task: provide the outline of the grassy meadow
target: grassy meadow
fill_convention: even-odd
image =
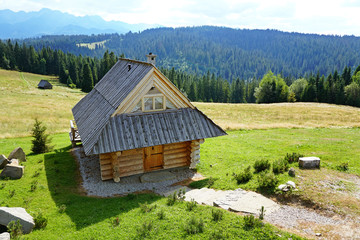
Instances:
[[[298,239],[298,237],[281,231],[266,223],[263,227],[247,228],[243,217],[223,210],[224,218],[218,222],[212,220],[212,207],[198,206],[191,211],[187,210],[186,202],[178,202],[173,206],[167,206],[167,199],[153,194],[140,194],[124,197],[102,198],[87,197],[82,193],[77,165],[70,153],[71,146],[68,135],[70,118],[72,119],[71,109],[85,94],[77,89],[70,89],[58,83],[55,77],[0,70],[1,107],[0,126],[0,154],[8,155],[15,147],[21,146],[27,154],[28,161],[24,163],[25,175],[19,180],[0,180],[0,206],[23,207],[29,212],[35,214],[41,211],[48,219],[48,226],[41,230],[35,230],[26,236],[26,239],[177,239],[234,239],[240,237],[244,239]],[[315,103],[251,104],[194,103],[194,105],[227,131],[229,135],[205,140],[201,147],[201,162],[198,166],[198,170],[203,176],[215,180],[211,188],[220,189],[233,189],[240,188],[258,191],[256,174],[247,184],[238,184],[232,176],[260,159],[267,159],[271,162],[284,157],[286,153],[296,152],[309,156],[320,156],[322,170],[306,171],[299,170],[296,164],[291,164],[304,178],[291,178],[285,173],[277,175],[281,183],[291,179],[305,188],[298,193],[313,200],[345,209],[347,203],[352,211],[360,215],[360,203],[354,200],[349,206],[348,198],[340,202],[335,193],[329,199],[327,192],[321,193],[312,187],[319,177],[338,176],[360,176],[360,163],[358,159],[360,152],[360,109],[351,107]],[[30,132],[36,117],[47,125],[55,149],[50,153],[34,155],[30,152],[31,142]],[[198,219],[202,219],[204,223],[204,232],[191,235],[185,231],[192,216]],[[41,90],[36,87],[40,79],[47,79],[54,85],[53,90]],[[340,163],[348,163],[349,169],[345,174],[336,170]],[[155,208],[149,212],[142,212],[141,204],[146,204]],[[197,186],[206,186],[207,182],[198,182]],[[351,191],[357,187],[352,185],[347,189]],[[36,189],[32,191],[30,185],[36,185]],[[161,211],[165,217],[160,219]]]

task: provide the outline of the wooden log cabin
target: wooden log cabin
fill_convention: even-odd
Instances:
[[[193,105],[155,66],[155,55],[149,53],[147,62],[125,59],[120,59],[96,85],[93,90],[77,103],[72,110],[86,155],[98,154],[102,181],[112,179],[117,182],[123,177],[163,169],[168,169],[187,166],[195,168],[200,159],[200,144],[207,138],[226,135],[223,130]]]

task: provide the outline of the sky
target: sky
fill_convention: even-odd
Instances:
[[[78,16],[91,15],[97,15],[108,21],[113,20],[122,21],[128,23],[140,23],[157,24],[170,27],[212,25],[236,28],[259,29],[276,29],[291,32],[311,33],[341,35],[351,35],[360,36],[360,0],[237,0],[151,0],[68,0],[0,0],[0,9],[9,9],[15,11],[37,11],[43,8],[58,10]]]

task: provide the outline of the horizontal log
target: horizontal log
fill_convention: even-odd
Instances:
[[[134,155],[142,154],[143,153],[143,149],[142,148],[140,149],[134,149],[130,150],[122,151],[121,157],[125,156]]]
[[[101,176],[101,178],[104,182],[104,180],[108,180],[113,179],[113,176],[111,175],[107,175],[105,176]]]
[[[109,154],[100,154],[99,158],[101,159],[99,160],[106,160],[111,159],[111,155]]]
[[[180,152],[182,153],[178,153],[170,155],[165,155],[164,157],[164,161],[171,160],[169,159],[174,159],[179,158],[186,157],[190,154],[187,152]]]
[[[175,149],[164,151],[164,155],[168,155],[182,152],[186,152],[188,151],[187,148],[178,148],[180,149]]]
[[[120,177],[123,177],[132,175],[139,174],[144,172],[144,170],[140,170],[136,171],[128,172],[124,173],[120,173]]]
[[[179,163],[185,163],[189,160],[188,159],[187,157],[182,157],[184,158],[180,158],[172,159],[164,161],[164,166],[167,165],[169,165]]]
[[[124,162],[138,160],[143,159],[143,155],[130,155],[125,157],[123,156],[117,159],[118,162]]]
[[[119,167],[126,167],[135,165],[139,164],[143,164],[143,160],[141,159],[137,160],[131,161],[118,162]]]
[[[100,169],[102,170],[100,171],[104,171],[107,170],[112,169],[112,165],[110,164],[106,164],[108,165],[101,165]]]
[[[124,173],[129,172],[140,170],[144,170],[143,164],[136,164],[138,165],[129,166],[124,168],[120,168],[119,170],[120,174]]]
[[[164,145],[164,151],[166,150],[175,149],[187,147],[189,144],[189,142],[184,142],[180,143],[170,144]]]
[[[176,168],[177,167],[189,166],[189,164],[185,163],[187,164],[183,163],[180,163],[176,164],[168,165],[164,166],[164,169]]]
[[[111,159],[108,159],[104,160],[100,160],[100,165],[104,165],[111,164]]]
[[[101,174],[102,176],[111,175],[112,177],[113,173],[112,169],[108,169],[110,170],[105,170],[101,171]]]

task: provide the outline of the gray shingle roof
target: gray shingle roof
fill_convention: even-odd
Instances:
[[[226,135],[226,134],[220,127],[215,124],[201,112],[197,109],[185,108],[180,109],[141,114],[123,114],[112,117],[103,129],[96,144],[94,146],[93,153],[96,154],[121,151],[130,149],[141,148],[150,146],[168,144],[177,142],[181,142]]]
[[[72,110],[86,155],[120,151],[157,145],[173,143],[226,135],[224,131],[197,109],[185,108],[176,110],[138,114],[123,114],[111,117],[120,104],[139,83],[154,66],[148,63],[125,59],[121,59],[116,63],[94,88],[94,89],[76,104]],[[128,64],[131,64],[131,70],[129,70]]]

